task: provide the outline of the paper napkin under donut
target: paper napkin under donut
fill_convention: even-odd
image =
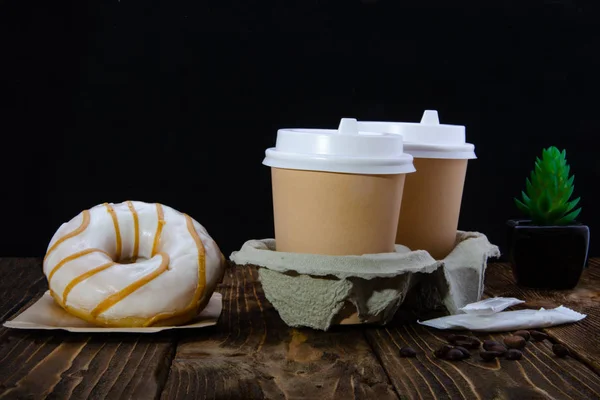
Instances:
[[[47,290],[41,298],[10,321],[6,321],[3,325],[8,328],[19,329],[50,330],[65,330],[71,332],[106,333],[115,332],[142,333],[154,333],[170,329],[183,329],[202,328],[216,325],[222,310],[222,295],[216,292],[212,294],[211,298],[206,306],[195,319],[184,325],[174,326],[128,327],[101,327],[93,325],[68,313],[55,302]]]
[[[458,231],[457,236],[457,246],[445,260],[436,261],[424,250],[413,251],[398,244],[394,253],[372,254],[357,256],[333,256],[277,252],[274,239],[252,240],[246,242],[239,251],[233,252],[230,258],[237,265],[254,265],[259,267],[259,276],[267,299],[271,302],[286,324],[295,327],[303,326],[326,330],[332,325],[341,323],[352,314],[357,314],[359,322],[376,322],[384,324],[389,322],[410,291],[414,289],[416,283],[426,281],[426,285],[418,285],[421,291],[425,288],[433,288],[417,295],[427,297],[431,301],[443,304],[450,313],[456,313],[459,308],[480,299],[483,291],[483,279],[488,257],[499,257],[499,249],[487,240],[486,236],[480,233]]]

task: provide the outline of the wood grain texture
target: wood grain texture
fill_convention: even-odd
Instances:
[[[38,297],[43,291],[46,286],[46,283],[41,270],[41,260],[38,258],[0,258],[0,324],[7,320],[9,316],[13,315],[24,306],[31,302],[31,300]]]
[[[65,399],[118,399],[123,398],[150,399],[159,397],[167,377],[174,349],[174,338],[169,333],[146,335],[132,335],[115,334],[93,335],[79,334],[57,331],[34,331],[14,330],[2,328],[0,332],[0,399],[35,399],[42,398]],[[0,259],[1,289],[0,314],[8,318],[35,301],[47,288],[45,279],[41,273],[41,259]]]
[[[449,362],[433,358],[432,351],[445,342],[447,333],[405,322],[413,317],[420,304],[409,304],[388,327],[340,327],[327,332],[287,327],[264,296],[256,269],[248,267],[234,267],[227,270],[225,279],[218,289],[224,296],[223,313],[216,327],[193,331],[168,331],[153,335],[125,334],[90,335],[53,331],[0,330],[0,399],[41,398],[132,399],[223,399],[333,398],[394,399],[589,399],[600,398],[600,379],[599,375],[600,345],[597,335],[600,324],[600,262],[593,260],[576,290],[559,292],[517,288],[506,263],[489,265],[486,278],[486,294],[492,296],[515,296],[526,299],[528,307],[552,307],[562,304],[588,314],[588,318],[578,324],[547,329],[553,340],[567,345],[576,356],[562,359],[553,356],[549,342],[529,344],[521,361],[482,362],[474,350],[472,360]],[[35,301],[46,289],[39,259],[0,259],[0,316],[6,320]],[[398,352],[403,345],[409,345],[419,351],[416,358],[400,358]],[[502,340],[503,334],[477,336]]]
[[[480,360],[477,351],[472,351],[472,358],[464,361],[446,361],[435,358],[432,354],[434,350],[447,343],[446,339],[447,333],[412,324],[403,326],[367,330],[366,334],[401,397],[411,399],[587,399],[600,398],[600,377],[575,359],[559,359],[553,354],[549,343],[530,343],[526,348],[523,359],[519,361],[499,360],[488,362]],[[398,357],[399,348],[406,345],[413,347],[418,353],[416,358],[411,359]],[[488,338],[500,341],[505,335],[496,334],[492,335],[478,335],[482,340]]]
[[[563,304],[588,314],[588,318],[580,323],[546,330],[557,341],[565,344],[577,354],[575,358],[558,359],[552,352],[550,342],[528,344],[523,360],[517,361],[500,360],[491,363],[480,360],[475,350],[470,360],[457,362],[439,360],[431,354],[434,350],[447,342],[445,338],[450,333],[412,324],[399,323],[397,317],[386,329],[366,329],[366,336],[382,363],[400,396],[413,399],[473,399],[591,399],[600,398],[600,377],[585,364],[597,363],[600,346],[597,335],[599,331],[598,315],[600,308],[598,293],[600,286],[600,264],[594,259],[584,275],[580,284],[575,290],[562,292],[550,291],[544,292],[516,287],[509,266],[505,264],[491,264],[486,273],[486,294],[490,296],[513,296],[527,300],[527,307],[554,307]],[[406,345],[415,348],[419,354],[415,359],[400,358],[398,354],[399,348]],[[505,334],[477,334],[482,340],[490,338],[501,341]]]
[[[139,335],[127,336],[98,335],[94,336],[71,334],[50,334],[46,332],[39,334],[29,334],[17,333],[5,338],[0,345],[0,398],[43,398],[48,397],[60,399],[75,398],[87,399],[154,398],[159,394],[168,373],[172,343],[168,338],[150,338]]]
[[[588,316],[578,323],[544,329],[554,340],[567,346],[582,361],[600,375],[600,259],[591,259],[588,267],[584,272],[579,283],[575,289],[562,291],[529,289],[516,286],[509,264],[494,264],[489,267],[486,273],[486,295],[494,296],[516,297],[526,300],[524,308],[552,308],[563,305]]]
[[[213,332],[185,333],[178,346],[169,378],[162,395],[163,399],[181,398],[198,399],[295,399],[299,398],[338,399],[393,399],[397,397],[384,371],[373,354],[360,329],[348,328],[326,333],[307,329],[293,329],[286,326],[273,308],[265,299],[256,269],[248,267],[234,267],[228,269],[224,281],[218,290],[223,294],[224,310],[218,325]]]

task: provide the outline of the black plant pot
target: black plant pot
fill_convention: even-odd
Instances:
[[[514,276],[518,285],[533,288],[556,289],[571,289],[576,286],[584,269],[588,262],[589,236],[589,227],[581,224],[565,226],[537,226],[526,220],[508,220],[508,254]]]

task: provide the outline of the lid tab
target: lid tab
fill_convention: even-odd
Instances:
[[[421,122],[421,124],[426,124],[439,125],[439,119],[438,112],[435,110],[425,110],[422,117]]]
[[[360,132],[358,132],[358,127],[357,120],[352,118],[342,118],[339,125],[337,132],[338,134],[347,135],[356,135]]]

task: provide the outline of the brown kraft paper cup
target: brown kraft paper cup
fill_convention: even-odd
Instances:
[[[304,170],[286,169],[271,167],[276,247],[277,251],[329,255],[356,255],[395,252],[394,248],[406,174],[380,175],[338,173]]]
[[[407,175],[406,180],[396,239],[396,243],[406,246],[412,250],[427,250],[432,257],[438,260],[445,258],[455,246],[461,204],[468,159],[448,159],[418,158],[414,157],[413,162],[417,172]]]

